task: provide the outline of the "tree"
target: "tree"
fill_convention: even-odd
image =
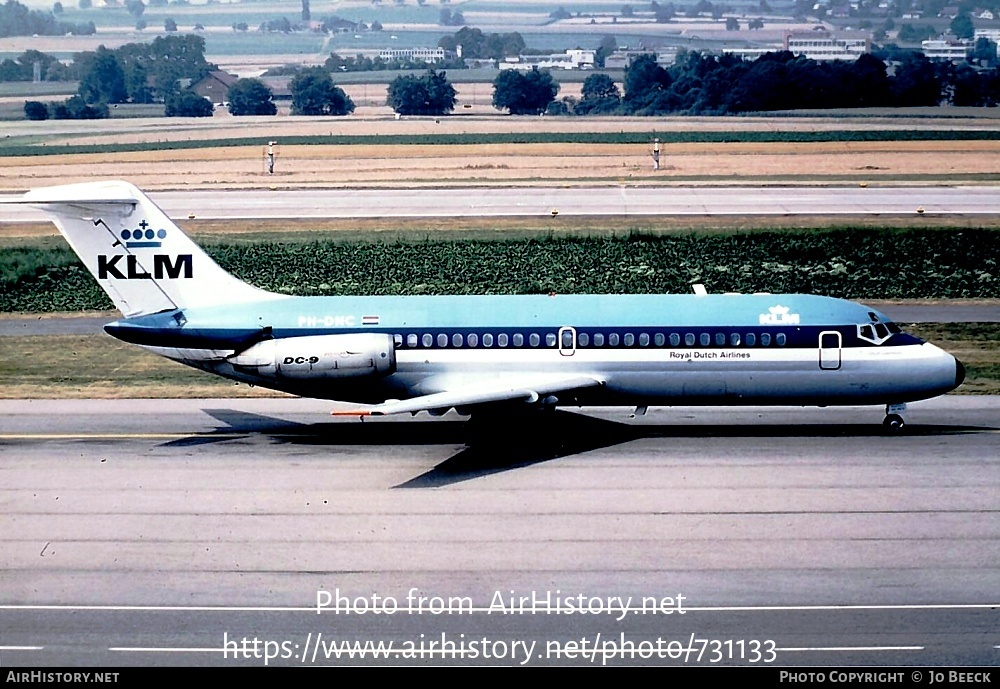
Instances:
[[[92,0],[79,0],[78,7],[83,10],[91,9],[92,5]]]
[[[591,74],[586,79],[583,85],[581,95],[584,100],[596,100],[606,98],[610,98],[619,99],[621,94],[617,86],[609,75],[605,74]]]
[[[115,53],[102,45],[98,47],[97,52],[84,54],[81,64],[81,78],[78,88],[78,93],[86,103],[124,103],[128,98],[123,69]]]
[[[968,58],[973,62],[981,64],[982,66],[993,67],[997,65],[997,44],[986,37],[979,37],[976,41],[973,49]]]
[[[513,115],[532,114],[542,114],[556,96],[560,87],[554,81],[548,71],[543,71],[533,68],[530,72],[522,73],[516,70],[502,70],[493,83],[494,92],[492,101],[495,108],[508,110]]]
[[[345,92],[334,84],[329,72],[319,67],[304,70],[294,77],[289,85],[292,96],[291,114],[296,115],[307,115],[311,116],[326,115],[333,115],[337,116],[348,115],[354,111],[355,105]]]
[[[109,110],[107,104],[102,103],[95,105],[89,105],[79,96],[73,96],[62,103],[58,103],[54,105],[52,115],[54,119],[104,119],[109,117]]]
[[[273,92],[259,80],[250,78],[237,80],[227,92],[228,108],[231,114],[235,116],[262,115],[274,115],[278,112],[273,100]]]
[[[164,30],[168,32],[176,32],[178,29],[176,21],[169,17],[164,20]]]
[[[309,22],[311,19],[310,3],[309,0],[302,0],[302,4],[301,19],[304,22]]]
[[[454,109],[457,94],[454,88],[447,80],[445,72],[437,72],[431,68],[422,78],[410,75],[397,77],[388,87],[387,104],[396,112],[402,115],[419,115],[432,116],[448,114]]]
[[[138,19],[143,15],[145,8],[145,4],[140,0],[126,0],[125,5],[126,10],[135,18]]]
[[[726,31],[740,31],[740,26],[739,22],[735,17],[730,17],[726,19]]]
[[[621,93],[611,77],[605,74],[590,74],[582,86],[582,99],[575,105],[575,112],[580,115],[591,114],[608,114],[617,111],[621,103]]]
[[[975,28],[972,19],[968,13],[962,13],[955,17],[950,24],[950,30],[958,39],[973,39],[975,32]]]
[[[671,83],[671,78],[669,73],[657,64],[655,56],[650,54],[644,54],[637,57],[628,68],[625,73],[624,84],[625,92],[624,101],[629,112],[634,112],[646,106],[655,96],[655,92],[661,91],[669,87]]]
[[[634,8],[630,5],[624,5],[621,10],[621,16],[625,18],[630,18],[634,16]]]
[[[604,35],[595,55],[595,63],[598,68],[604,68],[606,58],[616,51],[617,45],[615,37],[612,35]]]
[[[169,98],[166,103],[165,114],[168,117],[211,117],[214,112],[214,106],[211,101],[190,91],[184,91]]]
[[[748,27],[751,31],[752,30],[764,29],[764,23],[763,18],[753,18],[749,20]]]
[[[25,101],[24,108],[25,117],[29,120],[40,121],[48,119],[49,115],[48,108],[44,103],[37,101]]]
[[[64,13],[64,8],[61,2],[56,1],[53,5],[52,13],[57,15]]]

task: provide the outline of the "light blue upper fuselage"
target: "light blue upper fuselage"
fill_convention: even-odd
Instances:
[[[137,330],[171,339],[187,336],[225,341],[269,327],[276,338],[333,332],[423,328],[432,329],[474,328],[589,327],[759,327],[771,316],[773,325],[822,326],[850,325],[871,322],[873,313],[878,320],[888,321],[884,315],[857,303],[821,296],[794,294],[759,294],[751,295],[587,295],[465,296],[393,296],[297,297],[219,307],[183,309],[183,323],[169,314],[156,314],[120,321],[109,326],[109,332],[132,342]]]

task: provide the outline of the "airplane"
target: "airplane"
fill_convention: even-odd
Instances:
[[[107,334],[178,362],[234,380],[305,397],[334,400],[354,405],[333,414],[364,417],[416,412],[473,414],[566,406],[630,406],[641,416],[650,405],[885,405],[884,427],[892,431],[903,429],[905,403],[945,394],[963,383],[966,368],[947,352],[905,332],[879,311],[846,300],[806,294],[708,294],[699,284],[692,295],[397,296],[292,296],[263,291],[228,274],[174,224],[140,189],[122,180],[39,188],[16,200],[45,210],[124,317],[105,326]]]

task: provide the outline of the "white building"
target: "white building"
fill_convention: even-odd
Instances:
[[[926,40],[921,42],[921,49],[926,58],[933,60],[965,61],[972,47],[971,42],[964,40]]]
[[[446,57],[444,48],[387,48],[379,51],[379,57],[385,60],[408,60],[421,61],[429,63],[435,63],[444,61]]]
[[[796,55],[800,55],[816,61],[843,60],[852,62],[870,51],[870,35],[866,32],[841,32],[836,37],[824,31],[790,32],[785,35],[784,48]]]
[[[535,55],[523,55],[507,58],[499,64],[499,70],[508,70],[512,69],[528,71],[534,68],[543,69],[562,69],[566,70],[581,69],[594,69],[597,51],[574,49],[561,54]]]

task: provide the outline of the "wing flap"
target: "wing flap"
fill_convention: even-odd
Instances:
[[[492,387],[468,386],[420,396],[404,400],[394,400],[362,409],[331,412],[335,416],[379,416],[403,413],[415,413],[421,411],[446,411],[452,408],[462,408],[500,402],[522,402],[530,405],[549,395],[603,385],[605,381],[588,375],[564,379],[548,381],[538,385],[523,385]]]

